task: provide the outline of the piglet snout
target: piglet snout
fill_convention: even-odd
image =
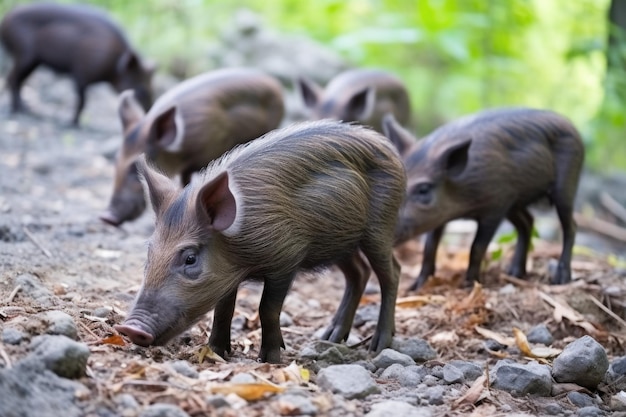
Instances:
[[[126,336],[135,344],[141,346],[146,347],[150,345],[154,342],[154,336],[151,334],[134,325],[130,324],[124,324],[120,325],[116,325],[114,328],[120,333]]]

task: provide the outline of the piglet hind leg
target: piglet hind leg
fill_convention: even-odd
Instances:
[[[280,322],[279,318],[283,303],[295,274],[293,274],[286,278],[275,278],[277,277],[266,278],[260,303],[259,312],[262,330],[262,338],[259,358],[260,362],[280,363],[281,349],[285,347],[280,327]]]
[[[377,326],[371,342],[369,350],[373,352],[378,353],[391,345],[395,328],[395,307],[398,289],[400,273],[400,265],[394,257],[391,251],[384,252],[363,250],[366,256],[379,281],[381,289],[381,306]]]
[[[217,303],[214,312],[213,327],[209,339],[209,347],[217,354],[221,357],[224,358],[227,353],[231,353],[231,324],[234,312],[236,299],[237,289],[235,288],[232,292],[228,294]]]
[[[532,216],[526,208],[520,208],[518,209],[512,209],[507,215],[507,219],[513,224],[517,231],[517,240],[514,255],[510,265],[509,266],[506,271],[509,275],[522,278],[526,275],[526,262],[532,236],[533,218]]]
[[[356,311],[370,274],[370,270],[367,264],[363,259],[360,252],[356,252],[353,256],[337,263],[344,275],[346,280],[346,288],[340,305],[331,323],[322,335],[322,339],[337,343],[344,341],[348,338]]]
[[[422,262],[422,267],[418,276],[411,286],[409,287],[409,291],[414,291],[420,288],[425,284],[429,277],[435,273],[436,267],[436,255],[439,244],[445,229],[445,224],[427,233],[426,238]]]

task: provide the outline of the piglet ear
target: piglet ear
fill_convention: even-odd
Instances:
[[[321,100],[322,92],[322,88],[318,84],[311,80],[305,77],[298,77],[295,83],[296,89],[303,102],[307,108],[315,108]]]
[[[376,92],[375,88],[370,86],[359,91],[350,98],[347,104],[347,113],[352,120],[365,120],[369,119],[373,112],[376,98]]]
[[[236,216],[236,202],[229,186],[229,178],[228,174],[225,170],[215,178],[201,188],[198,194],[197,205],[198,214],[206,216],[212,229],[218,231],[223,231],[234,223]]]
[[[462,174],[467,166],[469,158],[469,149],[472,141],[471,138],[467,138],[451,146],[444,151],[440,159],[442,167],[445,171],[447,176],[451,178],[457,177]]]
[[[394,144],[400,155],[404,155],[416,142],[415,138],[404,128],[398,123],[392,113],[388,113],[383,117],[382,124],[383,134]]]
[[[145,113],[143,108],[136,99],[135,94],[133,90],[125,90],[120,94],[118,104],[118,114],[120,118],[124,132],[128,131],[133,126],[137,123],[144,117]]]
[[[132,51],[125,51],[120,57],[117,63],[117,70],[118,74],[123,74],[121,73],[136,71],[142,68],[142,64],[141,61],[136,53]]]
[[[148,134],[149,142],[159,148],[175,151],[176,144],[179,133],[179,128],[176,121],[177,113],[177,106],[173,106],[168,109],[156,117],[153,121]]]
[[[165,209],[170,201],[175,197],[179,189],[175,182],[166,176],[148,166],[144,156],[142,154],[137,161],[137,169],[139,173],[143,178],[148,190],[148,194],[153,208],[158,218]]]

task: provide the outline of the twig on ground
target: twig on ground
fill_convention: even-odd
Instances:
[[[12,291],[8,297],[6,301],[6,305],[7,304],[11,303],[17,294],[21,289],[22,288],[21,285],[18,284]]]
[[[623,326],[625,329],[626,327],[626,321],[625,321],[611,310],[607,307],[595,297],[593,295],[589,294],[588,295],[589,299],[601,309],[610,316]]]
[[[612,223],[596,218],[589,218],[578,213],[574,213],[574,218],[579,227],[588,229],[592,231],[603,235],[622,242],[626,242],[626,228],[621,227]]]
[[[0,346],[0,357],[4,360],[7,369],[12,367],[12,363],[10,359],[10,358],[5,350],[3,345],[1,343]]]
[[[600,195],[600,201],[603,206],[612,214],[620,220],[626,224],[626,208],[623,206],[609,194],[603,191]]]
[[[41,244],[38,240],[27,227],[28,226],[23,226],[23,230],[24,232],[31,241],[34,244],[39,248],[46,257],[51,258],[52,256],[51,252]]]

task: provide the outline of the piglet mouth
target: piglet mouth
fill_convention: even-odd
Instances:
[[[126,336],[135,344],[140,346],[147,347],[154,344],[155,338],[154,334],[141,322],[136,320],[129,320],[120,325],[114,326],[115,330],[122,334]]]
[[[117,227],[123,222],[121,218],[118,216],[112,211],[110,210],[106,210],[106,211],[100,214],[99,217],[102,221],[110,225]]]

